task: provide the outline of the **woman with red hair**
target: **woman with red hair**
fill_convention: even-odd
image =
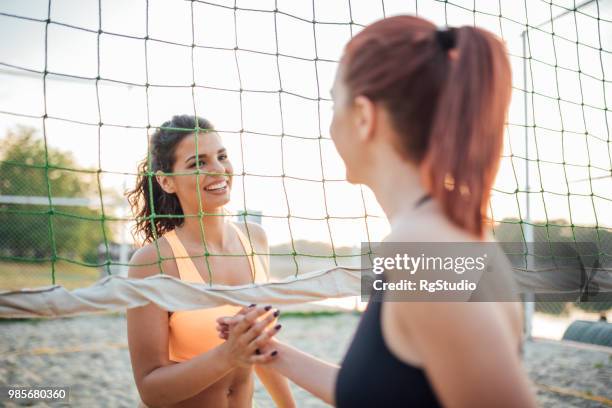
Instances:
[[[340,63],[333,89],[334,111],[330,134],[346,166],[348,182],[365,184],[371,188],[390,221],[392,231],[385,242],[461,242],[476,243],[491,240],[486,230],[487,205],[502,151],[504,125],[511,94],[511,70],[504,44],[498,37],[482,29],[469,26],[440,30],[429,21],[413,16],[397,16],[379,21],[365,28],[348,43]],[[392,302],[370,301],[347,353],[340,366],[324,362],[272,338],[263,351],[273,349],[278,352],[267,364],[322,400],[339,407],[393,407],[398,406],[433,407],[534,407],[535,398],[521,364],[522,320],[520,304],[512,302]],[[232,338],[234,325],[249,314],[245,312],[232,317],[220,318],[222,338]]]

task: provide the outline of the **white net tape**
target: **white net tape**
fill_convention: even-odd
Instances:
[[[362,268],[337,267],[332,269],[310,272],[276,282],[250,284],[237,286],[195,284],[182,281],[168,275],[157,275],[142,279],[130,279],[118,276],[109,276],[88,287],[69,291],[58,285],[26,290],[0,292],[0,318],[54,317],[138,307],[153,302],[163,309],[171,311],[208,308],[228,304],[240,306],[264,302],[273,306],[293,304],[335,298],[360,295]]]

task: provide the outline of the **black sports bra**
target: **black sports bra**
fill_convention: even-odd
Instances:
[[[385,293],[375,291],[369,301],[350,346],[342,362],[337,378],[335,388],[335,396],[336,406],[340,408],[379,407],[440,407],[438,400],[423,370],[404,363],[391,353],[384,341],[381,326],[381,315],[382,299],[377,298]],[[416,202],[415,207],[419,206],[430,198],[427,194]]]
[[[375,296],[381,296],[385,292],[380,291],[373,294],[363,315],[352,342],[341,364],[335,387],[335,396],[336,406],[340,408],[379,407],[441,407],[422,369],[406,364],[393,355],[384,342],[381,327],[381,312],[382,300],[376,301]]]

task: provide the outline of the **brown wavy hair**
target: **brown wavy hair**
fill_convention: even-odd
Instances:
[[[183,224],[184,220],[182,208],[176,194],[165,192],[158,183],[154,172],[172,173],[173,166],[175,161],[175,152],[178,145],[185,137],[197,131],[209,131],[215,129],[207,119],[191,115],[176,115],[170,120],[163,123],[152,136],[149,143],[148,156],[143,159],[138,166],[138,174],[135,188],[125,193],[129,202],[136,222],[132,232],[137,243],[139,236],[143,237],[143,245],[153,241],[161,235]]]
[[[400,136],[396,142],[396,148],[407,159],[420,165],[429,194],[440,203],[446,215],[452,222],[475,235],[482,236],[487,214],[487,206],[503,148],[503,130],[511,94],[511,69],[504,42],[493,34],[480,28],[468,26],[439,30],[430,21],[414,16],[395,16],[373,23],[360,32],[347,44],[342,60],[344,81],[352,98],[362,95],[385,106],[390,114],[393,125]]]

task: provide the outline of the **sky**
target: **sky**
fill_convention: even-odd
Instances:
[[[512,62],[514,91],[508,119],[504,152],[491,203],[494,219],[526,217],[526,194],[514,192],[529,189],[530,220],[570,218],[576,224],[612,227],[612,149],[610,133],[612,126],[612,1],[599,1],[554,20],[554,25],[545,23],[574,5],[572,1],[553,0],[554,6],[542,0],[436,1],[277,0],[278,14],[273,1],[236,1],[216,1],[149,0],[148,14],[145,0],[52,0],[45,48],[45,23],[12,16],[47,20],[48,1],[3,0],[0,4],[0,38],[12,40],[0,42],[0,138],[20,124],[41,129],[46,104],[46,135],[49,145],[74,153],[79,168],[102,168],[104,188],[120,191],[133,185],[137,163],[147,155],[147,125],[158,126],[176,114],[196,113],[209,119],[221,133],[236,172],[251,175],[235,179],[229,210],[251,209],[264,213],[263,224],[272,245],[291,239],[331,242],[338,246],[354,246],[365,240],[380,241],[388,232],[389,225],[369,188],[346,183],[343,164],[328,136],[331,113],[330,89],[343,46],[361,27],[385,16],[416,13],[440,26],[475,24],[504,37]],[[527,77],[523,75],[522,33],[528,20],[529,30]],[[45,61],[47,65],[46,95],[42,92]],[[529,91],[525,118],[524,80]],[[528,130],[527,150],[525,143],[525,122]],[[281,174],[288,175],[283,188]],[[113,211],[126,211],[119,205]]]

